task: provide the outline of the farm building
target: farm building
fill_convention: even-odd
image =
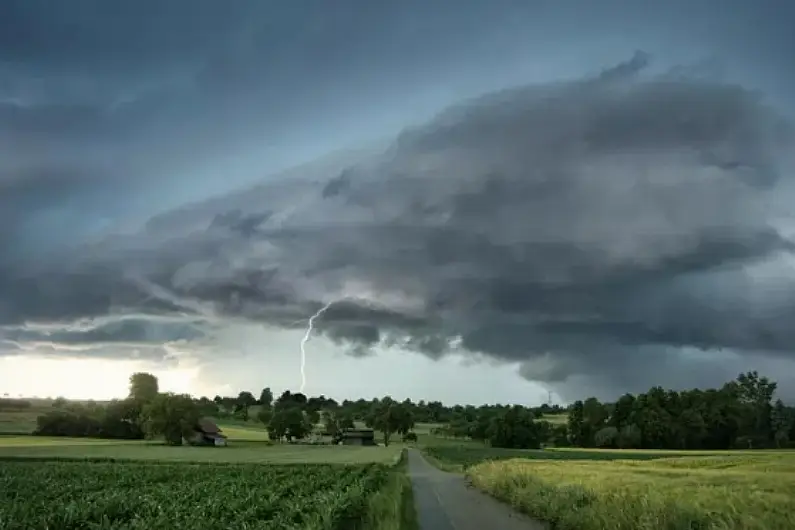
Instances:
[[[227,446],[227,438],[215,422],[207,418],[203,418],[199,420],[194,428],[194,435],[191,441],[194,445],[202,445]]]
[[[343,445],[353,445],[372,446],[376,445],[375,440],[374,431],[371,429],[346,429],[340,435],[340,443]]]

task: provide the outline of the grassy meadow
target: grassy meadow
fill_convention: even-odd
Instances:
[[[535,453],[532,457],[485,461],[467,468],[467,475],[475,486],[523,512],[552,524],[553,528],[564,530],[688,530],[695,529],[790,530],[795,527],[795,452],[736,452],[707,456],[690,453],[686,456],[676,452],[659,453],[639,452],[581,451],[548,451],[554,458],[544,458]],[[580,457],[589,453],[593,455],[591,461]]]
[[[265,443],[261,441],[230,438],[230,446],[221,448],[185,446],[171,447],[158,442],[102,440],[78,438],[54,438],[27,436],[0,436],[0,460],[22,458],[45,459],[154,460],[168,462],[262,463],[271,464],[302,463],[334,463],[338,464],[393,463],[398,459],[402,448],[398,445],[387,447],[372,447],[276,444]]]

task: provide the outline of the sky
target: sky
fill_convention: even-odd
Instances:
[[[795,400],[795,226],[793,174],[795,143],[793,4],[785,0],[668,2],[451,1],[383,3],[300,1],[99,1],[9,0],[0,9],[0,394],[103,399],[125,395],[128,375],[137,369],[155,372],[165,390],[210,395],[271,388],[298,390],[302,384],[300,346],[309,317],[324,308],[306,345],[305,392],[343,398],[385,396],[472,404],[566,402],[593,395],[606,399],[658,385],[670,388],[719,385],[748,369],[777,379],[782,398]]]

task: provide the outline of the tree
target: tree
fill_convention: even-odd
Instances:
[[[163,393],[158,395],[144,407],[143,412],[145,431],[149,437],[163,436],[169,445],[181,445],[184,438],[191,436],[199,418],[198,410],[194,401],[188,394]]]
[[[534,421],[534,415],[532,411],[524,407],[518,405],[501,410],[493,417],[488,432],[488,440],[493,447],[506,448],[535,449],[540,448],[540,440],[538,427]]]
[[[789,434],[795,422],[795,417],[793,417],[792,411],[786,407],[779,398],[775,403],[771,415],[771,421],[776,447],[780,448],[784,446],[790,441]]]
[[[146,404],[157,397],[159,390],[159,386],[158,379],[152,374],[144,372],[138,372],[131,375],[129,381],[129,398],[142,404]]]
[[[259,410],[257,414],[257,419],[267,427],[268,427],[273,417],[273,409],[269,407],[262,406]]]
[[[736,392],[736,397],[741,406],[741,435],[747,442],[749,447],[759,446],[764,447],[772,441],[774,434],[771,423],[772,402],[777,386],[776,382],[771,382],[767,377],[761,376],[755,371],[739,374],[736,381],[727,385],[731,391]]]
[[[264,407],[269,408],[272,406],[273,401],[274,397],[272,391],[269,387],[265,387],[261,392],[259,400],[259,404]]]
[[[314,426],[318,424],[320,421],[320,412],[315,410],[310,410],[305,412],[308,421],[310,425]]]
[[[331,411],[323,411],[322,417],[323,423],[323,428],[324,434],[329,436],[336,437],[342,430],[339,424],[336,414]]]
[[[279,440],[286,437],[289,443],[294,439],[301,439],[311,432],[312,426],[303,412],[299,407],[295,406],[281,407],[275,408],[268,426],[269,435],[272,439]]]
[[[595,446],[602,448],[613,448],[617,447],[619,435],[619,432],[617,428],[613,426],[608,426],[601,429],[595,433],[594,438]]]
[[[244,421],[247,421],[249,416],[248,413],[251,406],[257,404],[257,400],[251,392],[247,391],[243,391],[239,393],[236,402],[236,407]]]
[[[576,400],[571,407],[568,416],[568,430],[572,445],[579,447],[585,447],[587,442],[584,423],[584,403],[580,400]]]
[[[384,437],[384,445],[388,447],[392,433],[397,433],[405,435],[414,427],[414,421],[411,413],[404,404],[399,404],[387,397],[375,404],[367,422],[373,429],[381,431]]]
[[[344,411],[337,415],[338,425],[341,430],[348,429],[355,429],[355,422],[353,417],[351,413],[345,412]]]

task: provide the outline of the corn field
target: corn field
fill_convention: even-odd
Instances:
[[[321,465],[286,465],[280,466],[220,464],[101,463],[55,461],[5,461],[0,464],[0,530],[150,530],[183,528],[200,529],[267,529],[338,530],[358,527],[365,514],[370,496],[381,488],[389,472],[387,467],[376,464],[349,466]]]

